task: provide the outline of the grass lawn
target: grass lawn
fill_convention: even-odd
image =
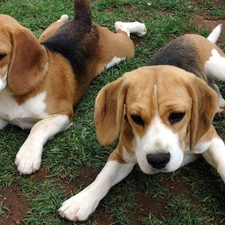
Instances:
[[[135,57],[129,61],[125,61],[107,71],[105,71],[93,81],[85,96],[75,108],[74,124],[69,129],[47,142],[44,148],[42,165],[40,171],[30,176],[20,176],[14,164],[14,160],[17,152],[28,135],[29,131],[24,131],[14,126],[8,126],[0,131],[0,224],[9,225],[13,224],[62,225],[76,224],[60,218],[57,211],[62,202],[91,183],[104,165],[109,155],[117,144],[109,146],[100,146],[96,138],[95,128],[93,120],[94,102],[98,91],[106,84],[118,78],[125,72],[147,64],[150,58],[158,49],[171,40],[185,33],[198,33],[206,37],[217,24],[223,23],[225,27],[225,5],[224,0],[211,1],[189,0],[185,1],[173,0],[91,0],[92,11],[95,22],[102,26],[106,26],[113,30],[115,21],[133,21],[137,20],[146,24],[148,31],[144,38],[131,37],[136,45]],[[106,225],[113,224],[174,225],[225,224],[225,186],[216,171],[201,158],[199,160],[173,173],[149,176],[142,173],[138,167],[123,181],[111,189],[89,220],[79,224],[89,224]],[[61,14],[68,14],[72,19],[73,15],[73,5],[71,0],[0,0],[0,12],[14,17],[24,26],[32,30],[37,37],[52,22],[60,18]],[[214,120],[215,126],[223,139],[225,139],[225,119]],[[225,51],[225,28],[217,44]],[[220,81],[221,92],[225,97],[225,85]]]

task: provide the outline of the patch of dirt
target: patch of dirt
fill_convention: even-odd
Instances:
[[[225,28],[225,18],[223,19],[216,19],[212,17],[209,17],[204,15],[196,14],[192,13],[190,16],[191,19],[197,27],[208,30],[208,31],[212,31],[218,24],[223,24],[223,29],[222,33],[224,32]],[[224,44],[225,42],[225,36],[221,34],[218,40],[218,46],[221,47],[220,44]]]
[[[215,6],[220,7],[225,6],[225,1],[223,0],[213,0]],[[192,0],[192,2],[194,2],[198,4],[201,4],[205,1],[203,0]]]
[[[23,220],[24,215],[29,209],[29,207],[26,201],[26,199],[22,194],[22,193],[19,188],[14,182],[13,184],[6,188],[2,189],[0,189],[0,195],[2,196],[4,209],[5,212],[3,216],[0,217],[0,224],[9,225],[13,225],[20,224],[20,221]]]
[[[91,183],[92,183],[97,176],[99,172],[100,171],[96,171],[88,167],[82,167],[81,169],[80,167],[79,174],[78,173],[77,177],[76,181],[73,181],[69,183],[68,182],[67,180],[62,180],[62,187],[65,187],[62,189],[66,192],[64,193],[70,194],[72,190],[74,192],[78,190],[81,186],[82,184],[82,189],[86,187]]]
[[[225,28],[225,15],[222,17],[215,17],[211,15],[209,10],[206,10],[204,13],[200,14],[196,13],[192,13],[190,14],[190,18],[197,27],[205,29],[209,31],[213,30],[218,24],[223,24],[223,31]],[[221,8],[225,6],[225,1],[223,0],[213,0],[214,4],[219,8]],[[223,35],[221,35],[218,41],[218,43],[224,43],[225,41],[225,36]],[[193,0],[191,1],[197,4],[202,4],[204,0]],[[224,33],[224,32],[225,31],[221,32]]]

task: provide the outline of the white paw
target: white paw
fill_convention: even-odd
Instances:
[[[63,14],[59,20],[56,21],[59,22],[65,22],[69,20],[69,19],[68,15],[64,14],[64,16]]]
[[[114,23],[116,24],[114,25],[115,27],[116,32],[118,32],[118,30],[121,30],[127,33],[128,37],[130,37],[130,31],[127,26],[126,23],[125,23],[118,21]]]
[[[34,142],[33,145],[31,145],[27,144],[27,143],[26,141],[20,149],[16,156],[15,163],[17,166],[17,168],[21,175],[22,174],[30,174],[35,172],[40,168],[41,164],[41,159],[43,147],[41,146],[37,146]]]
[[[132,33],[138,36],[139,37],[141,37],[145,35],[147,31],[147,29],[144,23],[141,23],[137,21],[135,22],[134,22],[136,26],[136,28],[134,32]]]
[[[144,23],[141,23],[137,21],[133,22],[122,22],[119,21],[115,22],[115,28],[117,32],[119,29],[126,32],[128,35],[129,36],[130,36],[130,32],[131,33],[140,37],[144,36],[146,34],[147,30],[147,29]]]
[[[65,201],[61,206],[59,210],[59,212],[60,216],[66,219],[73,221],[82,221],[87,220],[87,219],[93,212],[96,208],[99,202],[95,197],[94,195],[89,193],[87,190],[83,190],[83,191]]]

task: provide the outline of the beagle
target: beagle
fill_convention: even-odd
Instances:
[[[153,174],[161,172],[171,172],[197,159],[200,154],[216,169],[225,183],[225,148],[224,143],[211,123],[218,108],[218,95],[205,81],[194,74],[183,69],[169,65],[157,65],[155,66],[148,66],[139,68],[131,72],[126,73],[115,81],[107,85],[101,89],[96,99],[94,116],[98,140],[101,144],[106,145],[113,143],[119,135],[119,141],[116,148],[109,157],[104,167],[93,183],[80,192],[63,203],[59,210],[60,215],[68,220],[79,221],[86,220],[89,216],[96,208],[103,197],[109,192],[110,188],[125,178],[132,170],[136,163],[145,174]],[[224,69],[224,64],[225,56],[218,48],[205,39],[198,36],[187,35],[183,43],[188,43],[196,41],[200,46],[192,44],[192,54],[188,53],[187,57],[192,56],[192,60],[200,63],[205,59],[206,64],[195,67],[212,71],[212,66],[218,65],[215,72],[221,76]],[[164,60],[168,58],[175,58],[177,57],[168,53]],[[194,46],[202,51],[195,55]],[[221,64],[215,61],[215,57],[220,60]],[[160,64],[163,59],[159,57]],[[154,59],[156,65],[158,61]],[[200,58],[193,60],[194,57]],[[183,44],[180,40],[179,44]],[[177,50],[174,46],[173,50]]]
[[[113,33],[104,27],[101,27],[92,22],[92,17],[89,2],[88,0],[74,0],[75,16],[73,20],[61,23],[49,36],[49,38],[44,40],[41,44],[31,32],[20,24],[13,18],[7,15],[0,15],[0,123],[0,130],[8,124],[13,124],[25,129],[31,129],[30,134],[17,153],[15,161],[18,171],[22,174],[30,174],[40,169],[43,147],[46,141],[58,133],[68,128],[73,123],[73,108],[84,94],[90,83],[108,64],[112,65],[120,60],[133,57],[134,51],[134,47],[133,43],[129,37],[129,32],[136,32],[139,36],[143,35],[146,31],[145,25],[139,22],[127,23],[118,22],[117,27],[117,33]]]
[[[222,96],[217,85],[213,82],[220,80],[225,82],[225,55],[221,49],[217,46],[215,44],[221,32],[222,24],[220,24],[211,32],[207,39],[199,35],[195,34],[187,34],[177,38],[159,50],[152,58],[148,65],[173,65],[195,74],[197,76],[206,81],[210,87],[211,87],[217,92],[219,99],[218,105],[217,116],[224,114],[225,110],[225,101]],[[171,53],[173,54],[171,57]]]

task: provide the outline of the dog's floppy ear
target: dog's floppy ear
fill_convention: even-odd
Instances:
[[[12,46],[12,50],[9,69],[7,83],[9,90],[16,95],[22,95],[27,93],[34,88],[35,88],[38,83],[42,80],[44,73],[46,65],[47,59],[47,55],[45,50],[40,44],[34,35],[27,29],[21,26],[21,27],[13,29],[10,33]]]
[[[107,85],[100,90],[96,99],[95,106],[95,110],[94,117],[97,135],[99,142],[104,145],[111,144],[115,141],[119,134],[121,126],[124,109],[124,104],[128,85],[124,82],[124,78],[122,77]]]
[[[211,125],[216,112],[216,110],[218,106],[218,97],[216,93],[212,88],[208,86],[206,82],[199,78],[195,77],[195,79],[189,85],[188,90],[193,101],[192,106],[191,116],[190,129],[190,147],[192,151],[201,137],[207,132]]]

